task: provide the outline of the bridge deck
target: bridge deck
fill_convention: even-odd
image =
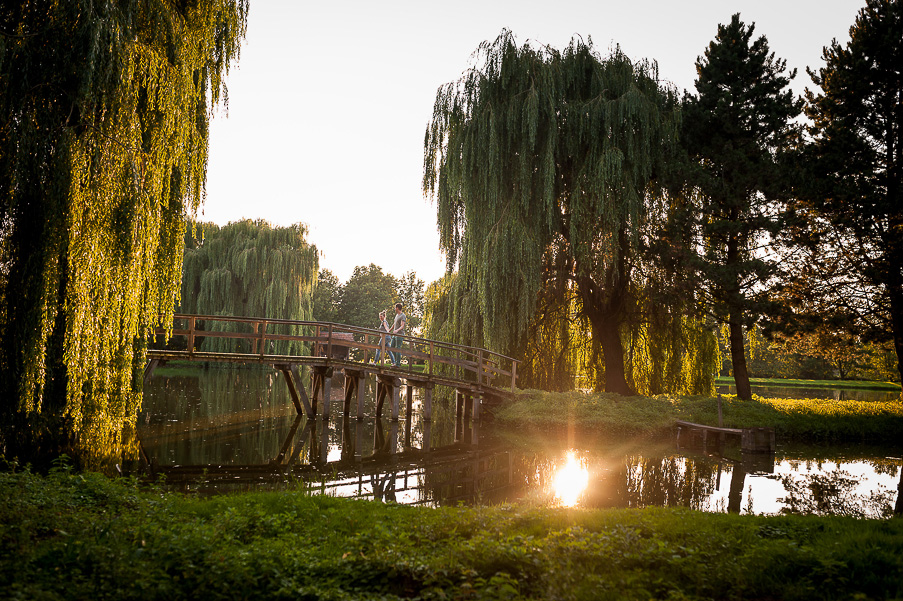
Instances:
[[[379,401],[392,394],[394,420],[397,416],[397,388],[401,379],[409,386],[423,387],[430,390],[437,385],[455,388],[460,394],[499,398],[507,396],[515,389],[518,361],[488,350],[409,336],[398,336],[399,346],[390,346],[387,335],[371,329],[332,323],[221,316],[176,314],[172,330],[158,328],[155,332],[155,342],[147,353],[149,363],[144,377],[149,377],[156,365],[169,360],[269,364],[285,375],[299,413],[315,414],[318,395],[325,391],[325,409],[328,413],[328,377],[337,369],[346,375],[346,412],[353,396],[362,394],[358,379],[375,375],[381,385]],[[309,399],[298,372],[299,365],[311,367],[312,389]]]

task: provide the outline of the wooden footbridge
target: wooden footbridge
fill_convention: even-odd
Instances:
[[[366,378],[376,378],[376,417],[381,416],[385,402],[391,402],[391,420],[398,421],[400,393],[405,388],[406,415],[410,415],[414,388],[422,388],[423,420],[432,420],[432,392],[437,385],[456,390],[457,416],[478,421],[483,403],[497,403],[515,391],[518,361],[492,351],[410,336],[401,336],[399,347],[389,346],[386,334],[371,329],[332,323],[224,316],[176,314],[171,331],[159,327],[147,356],[146,381],[157,366],[172,360],[206,362],[247,363],[269,365],[283,374],[296,410],[310,418],[330,416],[331,376],[340,372],[344,377],[343,414],[363,419]],[[311,379],[307,387],[300,368],[307,366]]]

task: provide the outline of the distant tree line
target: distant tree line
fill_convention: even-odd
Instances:
[[[748,334],[756,325],[771,338],[804,350],[846,337],[852,345],[883,345],[896,355],[898,378],[903,354],[903,139],[903,79],[903,7],[899,0],[868,0],[856,19],[848,45],[832,42],[824,51],[825,67],[808,73],[817,88],[796,99],[788,87],[795,74],[769,50],[768,42],[735,14],[698,58],[695,91],[682,94],[660,81],[654,62],[630,61],[618,49],[604,58],[579,37],[563,50],[517,44],[509,31],[479,47],[474,69],[439,89],[425,141],[424,190],[437,204],[441,245],[449,258],[450,274],[428,290],[427,335],[490,348],[524,359],[521,385],[552,389],[587,387],[625,394],[671,392],[708,393],[726,352],[741,398],[751,398],[747,360]],[[724,331],[727,345],[716,342]]]
[[[319,271],[317,287],[313,294],[313,320],[345,324],[376,329],[379,325],[378,313],[385,310],[390,326],[394,319],[394,305],[400,302],[407,319],[407,334],[411,335],[420,332],[424,309],[424,282],[411,270],[399,278],[383,272],[381,267],[371,264],[356,267],[347,282],[342,284],[330,270],[323,269]]]

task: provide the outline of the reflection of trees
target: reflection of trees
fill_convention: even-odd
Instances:
[[[525,468],[522,455],[509,452],[475,451],[460,453],[443,459],[441,453],[424,460],[422,478],[422,499],[441,505],[454,505],[458,503],[472,504],[476,503],[489,504],[509,501],[517,491],[521,490]]]
[[[709,463],[687,457],[669,456],[661,458],[650,458],[639,456],[628,456],[617,478],[622,487],[618,492],[625,506],[632,507],[659,506],[680,506],[703,510],[706,501],[715,489],[717,466]]]
[[[139,419],[138,434],[145,452],[159,463],[198,464],[231,463],[255,464],[267,462],[278,454],[284,438],[295,416],[295,410],[288,396],[287,388],[272,370],[219,368],[215,369],[199,369],[195,374],[170,376],[156,375],[146,384],[142,414]]]
[[[860,483],[858,479],[845,470],[837,469],[832,472],[808,474],[802,476],[789,474],[776,476],[788,493],[783,500],[786,506],[781,509],[782,513],[826,516],[873,517],[889,517],[894,512],[893,501],[895,491],[883,489],[872,491],[865,495],[856,493],[855,488]]]

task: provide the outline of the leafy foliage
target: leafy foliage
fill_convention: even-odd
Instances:
[[[0,475],[0,523],[10,526],[0,531],[0,588],[15,598],[193,598],[202,590],[206,598],[427,599],[771,599],[899,598],[903,521],[804,516],[743,516],[674,509],[551,510],[520,506],[439,508],[409,507],[292,492],[241,494],[206,499],[138,490],[133,480],[106,481],[95,474],[84,475],[62,471],[43,478],[27,472]]]
[[[368,327],[376,329],[379,324],[379,311],[387,311],[387,320],[391,325],[394,314],[393,306],[397,301],[398,296],[396,291],[397,281],[392,275],[384,273],[381,267],[371,264],[366,267],[360,266],[356,267],[348,281],[342,288],[341,303],[339,309],[339,322],[360,327]]]
[[[0,9],[0,275],[0,403],[10,454],[19,439],[8,431],[11,414],[56,416],[89,447],[116,446],[120,428],[134,422],[139,403],[146,334],[151,326],[169,318],[177,298],[186,216],[194,213],[202,200],[207,163],[208,123],[213,105],[226,98],[224,79],[245,32],[248,0],[211,0],[176,3],[158,0],[74,1],[3,3]]]
[[[624,334],[651,322],[643,312],[657,305],[638,302],[645,288],[662,279],[640,274],[644,248],[667,217],[667,204],[662,182],[668,158],[674,155],[679,105],[674,92],[660,84],[654,64],[632,62],[618,50],[602,59],[589,43],[576,39],[563,51],[516,45],[511,32],[504,31],[493,43],[482,43],[475,56],[476,67],[439,89],[425,142],[424,191],[436,199],[441,245],[457,274],[432,291],[442,306],[430,310],[430,335],[455,336],[456,341],[521,356],[526,348],[543,349],[554,331],[553,355],[587,345],[586,339],[567,343],[569,326],[561,323],[539,328],[537,311],[548,317],[553,305],[564,320],[575,311],[588,327],[577,327],[573,332],[589,332],[591,354],[583,369],[600,388],[604,374],[606,390],[629,393],[632,389],[625,371]],[[663,329],[648,328],[652,338],[679,331],[683,315],[677,311]],[[643,345],[649,338],[628,334],[628,344]],[[566,379],[575,373],[566,368],[552,378]],[[552,304],[540,305],[542,298],[557,298]],[[562,304],[565,298],[578,298],[580,303]],[[546,341],[526,339],[530,331]]]
[[[342,286],[337,277],[329,269],[320,269],[318,276],[316,289],[313,295],[313,318],[316,321],[327,322],[337,322],[340,308]]]
[[[317,249],[305,241],[306,227],[300,224],[287,227],[274,227],[265,221],[244,220],[221,227],[208,223],[200,224],[186,234],[186,246],[183,270],[181,312],[204,315],[254,317],[303,321],[311,319],[311,305],[318,269]],[[205,337],[202,348],[209,351],[226,351],[223,345],[233,342],[225,338]],[[301,351],[299,342],[278,341],[271,351],[280,355]],[[224,331],[237,325],[230,322],[208,322]],[[295,330],[281,333],[300,334]]]

